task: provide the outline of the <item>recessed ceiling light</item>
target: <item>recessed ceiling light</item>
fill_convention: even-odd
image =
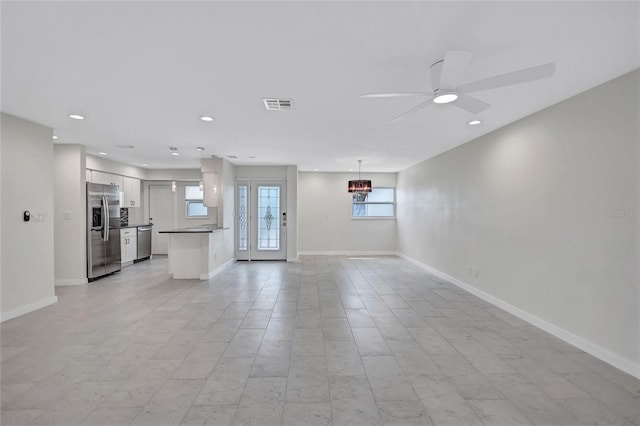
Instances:
[[[455,101],[458,97],[459,96],[455,93],[451,92],[444,92],[434,97],[433,102],[439,104],[451,103],[451,102]]]
[[[319,171],[319,169],[315,168],[314,171]]]
[[[85,117],[81,115],[75,114],[70,114],[69,117],[76,120],[83,120]]]
[[[210,122],[214,121],[214,118],[210,116],[202,116],[199,118],[203,121]]]
[[[197,147],[196,150],[200,152],[205,150],[205,148],[203,147]]]
[[[175,156],[179,156],[180,154],[181,153],[177,152],[173,151],[175,152],[171,152],[171,155]]]
[[[105,152],[99,152],[99,155],[105,155],[105,156],[109,154]]]
[[[481,122],[483,121],[475,119],[477,120],[472,120],[467,123],[467,124],[472,126],[477,125],[483,123]]]
[[[146,163],[141,164],[142,167],[146,167],[149,165]]]
[[[53,134],[53,138],[54,140],[58,139],[58,136],[54,135]]]

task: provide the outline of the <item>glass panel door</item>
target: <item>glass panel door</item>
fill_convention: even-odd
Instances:
[[[276,185],[257,185],[258,205],[257,203],[259,221],[258,226],[258,239],[257,250],[276,251],[280,249],[280,223],[279,219],[280,215],[280,186]]]
[[[237,224],[236,228],[237,232],[236,243],[236,258],[239,260],[249,260],[249,181],[239,181],[237,184],[237,191],[236,195],[237,205]]]
[[[273,181],[251,180],[251,181],[237,181],[237,221],[236,256],[238,260],[286,260],[286,181]]]

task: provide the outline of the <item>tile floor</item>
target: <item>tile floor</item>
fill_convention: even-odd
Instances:
[[[344,257],[307,256],[298,263],[262,262],[235,264],[208,282],[168,279],[166,259],[155,259],[128,267],[120,273],[85,286],[58,288],[59,303],[1,324],[1,424],[7,425],[398,425],[640,425],[640,381],[596,359],[461,290],[430,275],[399,258],[389,257],[357,260]]]

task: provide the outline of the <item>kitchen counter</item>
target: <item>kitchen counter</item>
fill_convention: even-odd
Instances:
[[[233,252],[227,248],[233,247],[233,233],[226,231],[230,228],[224,228],[213,224],[206,225],[158,231],[168,236],[168,272],[176,279],[194,279],[207,280],[219,272],[233,261]]]
[[[152,226],[154,225],[148,223],[146,224],[131,224],[124,226],[121,225],[120,229],[131,228],[144,227],[148,226]]]
[[[182,233],[186,234],[207,233],[212,233],[221,231],[229,228],[220,227],[214,224],[209,224],[207,225],[203,225],[192,227],[181,228],[168,230],[159,231],[159,233],[176,234]]]

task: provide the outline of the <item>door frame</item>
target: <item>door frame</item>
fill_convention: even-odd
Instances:
[[[259,260],[287,260],[287,230],[286,226],[287,202],[287,179],[279,179],[237,178],[235,185],[235,210],[239,213],[235,215],[235,246],[236,260],[244,260],[248,261]],[[280,236],[280,250],[271,252],[266,250],[258,250],[257,245],[258,225],[259,221],[257,211],[258,206],[257,201],[258,197],[257,192],[257,188],[261,185],[280,185],[280,211],[276,219],[279,224]],[[247,186],[247,207],[243,217],[240,204],[241,199],[239,192],[241,186]],[[239,238],[243,231],[240,222],[244,216],[246,222],[244,227],[247,237],[247,245],[246,249],[240,249]]]
[[[171,182],[155,181],[151,181],[147,186],[148,204],[147,202],[148,210],[148,214],[149,222],[153,223],[151,208],[151,197],[152,187],[167,188],[171,191]],[[172,194],[172,206],[173,218],[171,226],[172,229],[177,227],[176,202],[176,196],[175,192],[171,192]],[[156,234],[155,236],[157,239],[157,232],[161,230],[157,228],[156,224],[153,224],[152,229],[152,243],[154,239],[154,234]],[[153,256],[153,243],[151,252]]]

